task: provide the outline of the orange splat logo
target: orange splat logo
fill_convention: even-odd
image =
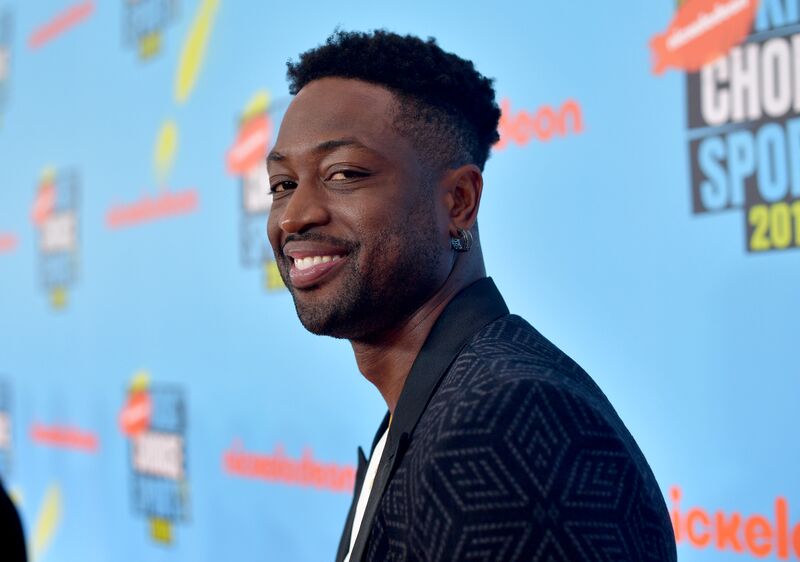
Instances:
[[[227,164],[228,172],[235,175],[243,175],[258,165],[264,163],[271,136],[271,123],[268,114],[261,114],[250,118],[242,127],[235,142],[227,154]]]
[[[119,416],[119,424],[122,432],[129,437],[133,437],[142,433],[149,428],[152,411],[152,403],[148,392],[144,390],[130,391],[128,399]]]
[[[653,37],[650,43],[653,56],[653,73],[661,74],[670,67],[693,73],[728,52],[731,48],[743,42],[752,27],[758,8],[759,0],[687,0],[679,9],[666,31]]]
[[[31,220],[37,227],[41,227],[51,215],[55,209],[56,197],[55,187],[52,180],[46,180],[40,184],[31,212]]]

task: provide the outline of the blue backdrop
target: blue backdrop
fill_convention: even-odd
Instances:
[[[794,120],[800,108],[800,50],[797,0],[762,1],[760,18],[699,74],[684,65],[654,74],[650,43],[682,10],[715,6],[705,0],[612,3],[424,2],[238,2],[223,0],[0,0],[0,473],[20,509],[34,561],[332,560],[349,503],[356,446],[367,446],[386,408],[378,392],[358,374],[348,342],[311,336],[301,326],[264,246],[264,223],[269,202],[259,165],[286,106],[285,61],[322,42],[337,26],[358,31],[377,28],[437,37],[443,47],[471,60],[494,82],[503,107],[502,140],[487,164],[480,223],[487,268],[511,307],[577,360],[604,389],[646,454],[672,510],[682,561],[718,561],[757,557],[800,560],[800,481],[798,336],[800,261],[800,133]],[[763,62],[747,75],[747,61]],[[733,110],[719,118],[727,99]]]

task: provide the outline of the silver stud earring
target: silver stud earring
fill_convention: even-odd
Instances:
[[[457,228],[458,237],[451,237],[451,248],[458,252],[468,252],[472,246],[473,240],[472,233],[468,230]]]

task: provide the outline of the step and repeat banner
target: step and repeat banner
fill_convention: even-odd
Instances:
[[[502,112],[501,137],[487,165],[480,224],[487,267],[511,307],[582,364],[606,392],[646,454],[663,489],[683,561],[800,560],[800,40],[800,0],[701,0],[609,3],[481,2],[332,3],[310,0],[288,3],[217,0],[0,0],[0,474],[23,519],[32,561],[313,561],[332,560],[353,489],[357,445],[367,446],[385,410],[381,397],[359,374],[347,342],[312,336],[302,329],[266,242],[265,223],[270,206],[263,162],[289,100],[284,63],[323,41],[335,29],[381,29],[436,37],[444,48],[474,61],[478,69],[494,79]]]

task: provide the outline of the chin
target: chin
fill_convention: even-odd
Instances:
[[[305,329],[314,334],[332,337],[338,339],[359,340],[372,335],[380,328],[381,321],[372,314],[357,306],[340,306],[344,303],[319,302],[313,304],[306,302],[302,302],[295,296],[295,303],[297,315]]]
[[[352,333],[344,326],[341,323],[326,319],[305,315],[298,310],[298,316],[302,324],[306,330],[316,335],[333,337],[339,339],[352,339]]]
[[[335,312],[330,311],[330,307],[309,295],[305,295],[293,289],[291,291],[293,298],[297,315],[301,323],[306,330],[316,335],[322,335],[340,338],[346,337],[346,335],[340,335],[342,322],[337,321]]]

